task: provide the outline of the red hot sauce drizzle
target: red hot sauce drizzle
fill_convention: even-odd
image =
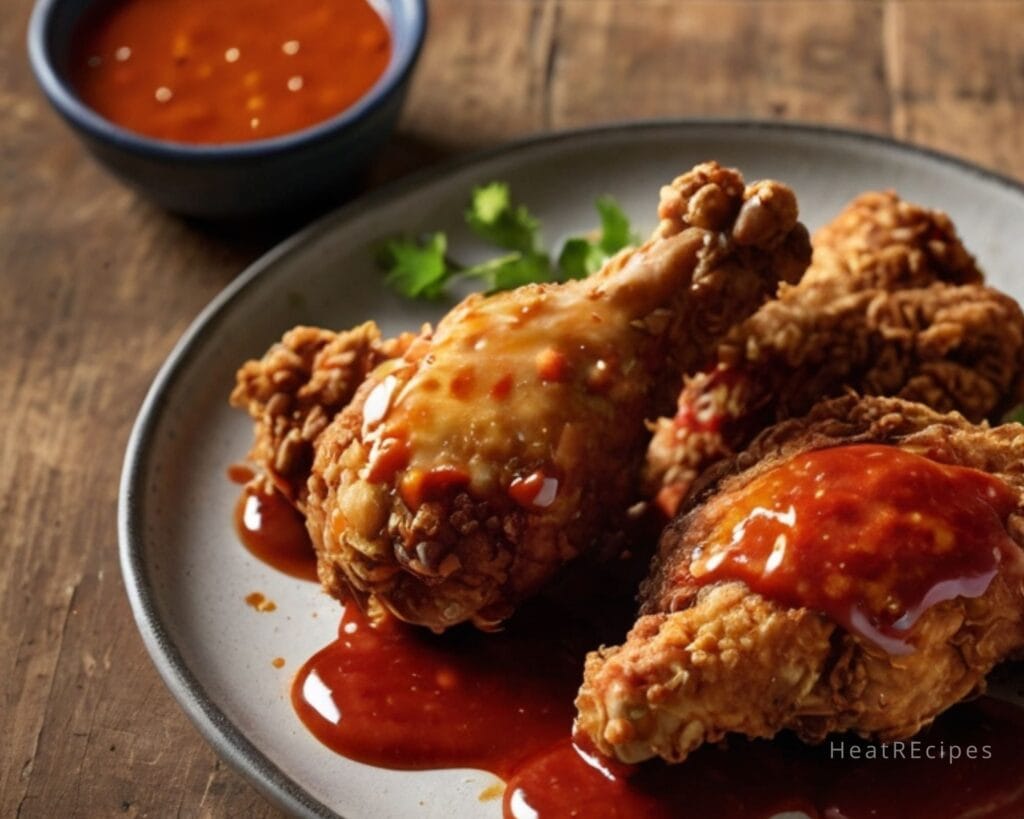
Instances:
[[[346,758],[390,769],[413,770],[461,767],[484,769],[506,780],[502,810],[506,819],[560,819],[574,815],[594,819],[768,819],[784,811],[802,811],[813,819],[905,819],[909,816],[975,816],[990,819],[1018,819],[1024,815],[1024,761],[1018,746],[1024,731],[1024,709],[988,697],[957,706],[912,740],[882,746],[843,735],[812,748],[786,733],[769,742],[731,736],[726,744],[702,747],[679,766],[656,761],[625,766],[588,749],[586,741],[569,735],[583,654],[629,624],[626,605],[598,625],[562,607],[564,603],[539,600],[521,610],[503,633],[485,634],[461,627],[438,637],[391,620],[374,627],[353,605],[346,608],[337,640],[308,660],[297,674],[292,687],[292,704],[304,724],[323,743]],[[949,760],[950,748],[959,748],[957,760]]]
[[[235,527],[241,541],[248,551],[262,561],[291,576],[306,580],[317,581],[317,560],[302,515],[277,491],[262,492],[248,484],[243,490],[236,505],[235,514]]]
[[[988,819],[1019,819],[1024,813],[1024,760],[1017,750],[1024,730],[1024,709],[988,697],[952,708],[923,733],[904,744],[875,745],[844,735],[812,748],[785,734],[769,742],[730,737],[727,743],[700,749],[679,766],[654,761],[633,767],[605,759],[570,734],[583,657],[597,645],[619,642],[633,620],[633,600],[620,594],[643,571],[646,555],[634,560],[582,583],[575,572],[569,585],[522,608],[502,632],[487,635],[463,626],[437,636],[390,619],[374,625],[352,604],[345,608],[337,640],[306,661],[292,683],[292,703],[300,719],[321,742],[348,759],[391,769],[412,770],[465,767],[487,770],[506,780],[502,814],[508,819],[585,816],[589,819],[706,819],[767,819],[782,811],[803,811],[813,819],[903,819],[908,816],[976,816]],[[1005,508],[1007,489],[995,484],[997,515]],[[947,749],[962,748],[960,758],[951,763]],[[960,482],[958,504],[969,494]],[[269,540],[274,537],[268,527],[257,527]],[[833,749],[841,740],[844,751],[838,757]],[[984,482],[966,483],[985,491]]]
[[[704,373],[704,380],[696,401],[682,401],[679,405],[674,420],[675,427],[691,433],[709,433],[718,434],[733,420],[732,407],[728,406],[723,410],[718,409],[717,402],[708,400],[719,392],[742,391],[749,380],[749,376],[739,369],[719,364],[713,369]],[[688,398],[690,394],[684,391],[683,395]]]
[[[438,636],[391,619],[372,625],[354,605],[346,605],[337,640],[310,659],[298,673],[292,689],[292,702],[300,718],[318,739],[343,756],[387,768],[402,769],[473,767],[485,769],[507,779],[525,760],[548,749],[570,733],[582,658],[589,646],[583,643],[587,628],[552,629],[565,614],[540,603],[528,609],[501,633],[489,634],[464,626]]]
[[[800,811],[813,819],[906,819],[910,817],[975,817],[979,819],[1018,819],[1024,815],[1024,759],[1018,749],[1024,725],[1024,709],[989,697],[952,708],[912,740],[876,745],[848,735],[837,736],[814,748],[786,733],[771,740],[752,741],[733,736],[723,745],[702,747],[679,766],[655,761],[636,766],[613,763],[566,740],[518,770],[508,783],[504,796],[505,819],[559,819],[570,816],[603,819],[764,819],[783,813]]]
[[[820,610],[852,632],[896,655],[913,652],[912,627],[928,608],[947,599],[982,596],[997,572],[1001,560],[1019,551],[1004,525],[1017,503],[1016,494],[1000,480],[977,470],[945,465],[895,447],[865,444],[830,448],[801,454],[754,479],[745,487],[709,504],[709,515],[718,517],[717,525],[686,570],[699,584],[737,578],[764,596],[790,606]]]

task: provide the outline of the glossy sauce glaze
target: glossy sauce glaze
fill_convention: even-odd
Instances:
[[[887,745],[868,743],[846,735],[832,738],[820,747],[810,747],[785,734],[772,741],[750,741],[733,736],[724,747],[704,746],[679,765],[667,765],[659,761],[630,766],[612,763],[575,745],[568,739],[522,767],[509,781],[504,796],[504,816],[516,819],[557,819],[570,816],[605,819],[764,819],[785,811],[801,811],[813,819],[907,819],[911,817],[942,817],[946,819],[1020,819],[1024,814],[1024,757],[1019,752],[1020,737],[1024,734],[1024,710],[1001,700],[985,698],[953,708],[913,739]]]
[[[540,634],[563,614],[541,604],[530,607],[502,633],[486,634],[465,626],[439,636],[403,624],[391,617],[373,626],[353,604],[346,607],[336,640],[304,664],[293,683],[292,700],[298,715],[317,738],[343,756],[383,767],[403,769],[477,767],[507,778],[527,759],[546,750],[570,733],[582,659],[589,646],[583,636],[591,631],[585,627],[556,629],[541,640]]]
[[[734,367],[718,364],[712,369],[703,373],[690,383],[699,385],[699,390],[691,386],[683,390],[673,422],[677,429],[690,434],[719,434],[727,424],[736,417],[750,378],[748,374]]]
[[[709,464],[732,453],[729,444],[735,432],[736,418],[742,414],[750,383],[750,376],[734,367],[717,364],[685,382],[678,400],[677,409],[669,429],[658,429],[650,451],[661,464],[660,486],[654,499],[654,505],[662,514],[666,523],[676,515],[696,477]]]
[[[699,584],[737,578],[767,598],[824,612],[847,629],[896,654],[912,651],[912,627],[931,605],[959,596],[976,597],[984,593],[1003,559],[1019,550],[1006,532],[1006,519],[1017,503],[1017,495],[1000,480],[981,471],[945,465],[894,447],[864,444],[831,448],[801,454],[752,480],[746,487],[712,500],[706,508],[715,528],[685,569]]]
[[[633,620],[633,600],[621,596],[621,588],[633,588],[647,563],[643,555],[582,579],[524,607],[500,634],[485,634],[464,626],[437,636],[389,619],[375,626],[351,604],[344,612],[336,641],[307,661],[293,679],[292,703],[301,720],[320,741],[343,756],[367,764],[406,771],[471,766],[504,778],[503,813],[507,819],[579,816],[591,819],[704,819],[767,819],[781,811],[802,811],[814,819],[901,819],[916,815],[1017,819],[1024,814],[1024,759],[1018,752],[1024,729],[1024,711],[1007,703],[986,698],[957,706],[930,727],[902,747],[875,745],[849,737],[833,737],[823,746],[809,748],[786,734],[770,742],[731,737],[724,746],[701,748],[682,765],[668,766],[657,760],[632,767],[603,758],[570,734],[583,656],[596,645],[619,642]],[[959,747],[961,758],[950,762],[946,748]],[[846,750],[836,757],[836,741]]]
[[[109,120],[145,135],[187,143],[222,143],[252,141],[296,131],[326,119],[351,106],[369,90],[387,67],[391,53],[390,34],[384,21],[366,0],[116,0],[97,4],[97,12],[87,15],[76,31],[72,43],[71,80],[84,102]]]
[[[291,576],[317,582],[317,560],[303,518],[279,492],[263,492],[251,485],[246,485],[239,496],[235,511],[235,528],[242,543],[251,553],[262,561]]]
[[[337,641],[310,659],[294,678],[292,702],[302,721],[321,742],[349,759],[386,768],[409,770],[466,767],[488,770],[506,781],[502,808],[506,819],[560,819],[573,816],[602,819],[767,819],[781,811],[801,810],[814,819],[905,819],[910,816],[976,817],[1014,819],[1024,816],[1024,761],[1018,746],[1024,731],[1024,711],[1008,703],[987,698],[957,706],[916,737],[916,752],[906,740],[897,758],[896,745],[874,745],[849,736],[833,737],[822,746],[810,747],[785,734],[770,742],[731,737],[723,747],[703,746],[680,766],[654,761],[632,767],[606,759],[570,737],[573,707],[583,653],[628,624],[627,605],[615,605],[599,625],[572,614],[557,603],[538,601],[521,611],[503,634],[486,634],[459,628],[438,637],[391,620],[375,628],[352,606],[344,614]],[[961,757],[951,762],[945,749],[957,746]]]
[[[608,299],[593,297],[585,311],[569,309],[566,302],[581,295],[536,287],[519,292],[516,301],[470,298],[443,321],[431,341],[412,345],[401,365],[390,362],[376,376],[380,382],[365,402],[362,437],[370,447],[364,479],[382,484],[397,479],[404,501],[413,509],[432,495],[467,489],[477,497],[491,497],[504,490],[513,502],[532,511],[544,511],[562,497],[562,461],[573,462],[569,450],[579,446],[575,439],[578,419],[614,417],[613,407],[643,399],[645,381],[623,378],[624,372],[638,365],[621,339],[629,320],[619,305]]]

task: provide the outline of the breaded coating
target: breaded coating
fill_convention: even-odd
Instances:
[[[230,396],[231,405],[246,410],[254,422],[254,442],[249,457],[263,470],[258,479],[265,479],[301,510],[304,506],[308,476],[313,460],[313,447],[319,435],[338,412],[350,402],[356,390],[370,371],[383,361],[402,354],[412,339],[409,334],[390,340],[383,339],[375,323],[368,322],[349,331],[339,333],[314,327],[299,326],[290,330],[258,360],[247,361],[237,372],[236,385]]]
[[[675,416],[655,421],[645,474],[647,491],[671,517],[694,478],[715,461],[739,450],[765,427],[780,420],[805,414],[817,401],[852,389],[862,394],[901,397],[944,411],[957,410],[973,421],[994,420],[1024,399],[1024,314],[1014,300],[979,283],[981,275],[946,215],[907,204],[891,193],[862,194],[815,237],[812,266],[798,286],[783,288],[779,296],[731,331],[717,349],[714,366],[686,381]]]
[[[925,287],[939,281],[957,285],[981,283],[983,276],[972,256],[963,245],[948,215],[904,201],[893,191],[863,193],[850,202],[834,220],[817,231],[812,242],[816,257],[801,284],[807,289],[818,291],[823,301],[838,293],[875,288],[888,291]]]
[[[796,281],[809,263],[809,241],[791,191],[775,181],[746,186],[738,173],[707,162],[663,189],[658,230],[642,247],[622,252],[591,278],[559,284],[531,285],[491,296],[472,295],[443,318],[433,335],[416,340],[401,357],[380,364],[317,440],[306,509],[309,530],[318,551],[320,578],[329,592],[378,604],[404,620],[440,631],[466,620],[488,629],[509,616],[519,602],[535,593],[565,564],[588,550],[618,551],[628,507],[633,503],[647,436],[643,421],[670,408],[684,374],[703,366],[724,330],[756,309],[781,281]]]
[[[787,728],[809,742],[820,742],[827,733],[849,731],[884,741],[911,736],[960,699],[984,689],[985,674],[1024,645],[1024,425],[1008,424],[995,428],[973,425],[957,413],[942,415],[922,405],[896,399],[844,397],[820,404],[805,418],[783,422],[761,434],[746,451],[713,467],[700,482],[693,505],[664,532],[651,577],[643,586],[641,615],[623,645],[592,652],[587,659],[583,684],[577,700],[578,726],[604,753],[630,763],[656,756],[679,762],[704,742],[716,742],[730,732],[765,738]],[[751,482],[802,453],[853,443],[887,444],[941,463],[972,468],[993,475],[1007,485],[1014,509],[1002,523],[1011,551],[1002,555],[994,578],[979,597],[956,597],[927,607],[910,632],[914,651],[899,656],[815,611],[770,600],[736,579],[700,585],[689,572],[722,511]],[[887,543],[878,548],[899,548],[899,544]]]

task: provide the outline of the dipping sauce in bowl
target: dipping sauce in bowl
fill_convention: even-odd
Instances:
[[[108,120],[138,133],[176,142],[211,144],[253,141],[301,130],[340,113],[364,96],[386,70],[393,48],[387,24],[367,0],[116,0],[88,13],[73,35],[70,80],[84,102]]]

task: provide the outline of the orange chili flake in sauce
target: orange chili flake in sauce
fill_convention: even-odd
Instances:
[[[1001,559],[1019,550],[1006,532],[1006,520],[1017,504],[1017,495],[1000,480],[977,470],[941,464],[898,448],[879,445],[852,445],[804,453],[756,478],[746,486],[713,502],[718,523],[687,569],[698,583],[738,578],[768,599],[821,611],[840,624],[895,655],[913,651],[908,632],[931,605],[958,597],[982,596],[996,574]]]
[[[75,34],[72,46],[71,80],[84,102],[110,121],[148,136],[188,143],[222,143],[252,141],[300,130],[338,114],[364,96],[386,69],[392,52],[388,26],[366,0],[119,0],[87,15]]]
[[[476,382],[476,376],[472,366],[468,365],[459,369],[451,381],[450,386],[451,395],[456,398],[463,400],[467,400],[473,397],[474,389]]]
[[[567,380],[569,373],[569,364],[566,355],[561,351],[552,347],[547,347],[537,355],[536,364],[539,377],[544,381],[563,382]]]
[[[558,480],[547,475],[540,469],[526,476],[514,478],[509,487],[508,493],[516,503],[528,509],[545,508],[551,505],[556,499],[559,486]]]
[[[426,501],[437,500],[449,491],[461,489],[469,484],[471,477],[467,471],[458,467],[447,465],[440,465],[427,470],[414,468],[404,474],[400,483],[400,492],[403,500],[410,509],[416,510]]]
[[[490,397],[495,400],[505,400],[510,394],[514,385],[514,377],[510,374],[506,374],[499,379],[492,387],[490,391]]]

